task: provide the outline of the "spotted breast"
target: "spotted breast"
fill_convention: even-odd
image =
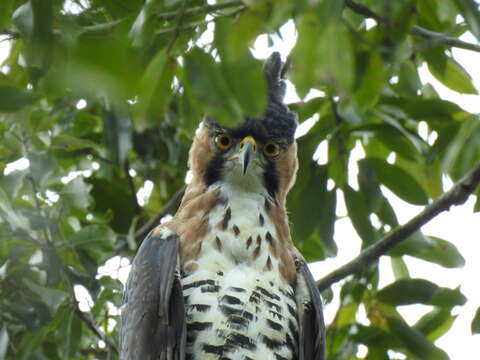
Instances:
[[[281,274],[279,254],[281,250],[276,227],[268,212],[268,200],[259,194],[235,192],[235,190],[223,189],[219,194],[221,199],[209,213],[208,224],[211,231],[207,233],[201,242],[201,248],[197,256],[185,262],[182,284],[185,302],[187,325],[187,358],[193,360],[229,359],[234,360],[279,360],[294,359],[297,352],[298,323],[294,290],[288,280]]]

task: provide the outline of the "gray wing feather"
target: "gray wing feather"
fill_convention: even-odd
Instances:
[[[313,277],[304,260],[297,259],[297,274],[302,277],[308,293],[308,300],[299,309],[299,347],[300,349],[299,360],[324,360],[326,356],[325,353],[325,326],[324,322],[321,297]]]
[[[185,360],[185,340],[186,336],[185,313],[182,289],[178,272],[178,236],[173,234],[166,237],[154,236],[151,232],[142,243],[132,264],[132,268],[126,286],[121,317],[120,340],[120,359],[125,360],[141,359],[146,360]]]

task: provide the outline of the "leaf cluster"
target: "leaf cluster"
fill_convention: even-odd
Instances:
[[[265,81],[261,75],[262,61],[253,58],[249,50],[260,36],[272,43],[282,38],[281,26],[292,21],[298,36],[291,54],[292,70],[287,76],[295,84],[300,100],[289,106],[299,115],[299,122],[312,125],[307,134],[298,139],[300,167],[297,182],[288,199],[293,239],[309,262],[336,256],[335,226],[340,203],[345,203],[347,214],[365,249],[399,224],[386,189],[410,204],[426,205],[441,194],[445,175],[456,181],[480,159],[480,120],[453,102],[441,99],[431,84],[421,81],[418,68],[425,65],[434,77],[451,90],[465,94],[477,94],[469,74],[453,57],[452,46],[471,47],[457,39],[468,30],[480,39],[480,16],[474,0],[419,0],[219,1],[213,4],[204,0],[3,0],[0,21],[0,45],[8,44],[8,52],[0,68],[0,359],[115,359],[122,284],[118,278],[156,214],[174,213],[185,178],[189,144],[202,116],[207,115],[228,126],[245,116],[261,116],[266,104]],[[465,261],[453,243],[417,232],[388,254],[397,281],[380,289],[378,263],[369,264],[362,272],[341,284],[340,304],[327,333],[328,359],[356,359],[360,344],[368,347],[367,359],[394,359],[398,352],[412,359],[449,359],[433,342],[449,330],[455,318],[451,310],[467,301],[458,289],[445,289],[427,280],[411,278],[404,257],[411,256],[448,268],[461,267]],[[430,305],[430,311],[413,325],[406,324],[396,307],[415,303]],[[472,332],[480,332],[479,313],[472,322]],[[365,310],[369,325],[359,320],[361,310]],[[90,305],[78,295],[87,292]],[[475,211],[480,210],[479,191]]]

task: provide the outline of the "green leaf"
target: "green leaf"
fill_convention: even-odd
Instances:
[[[415,65],[413,61],[404,61],[400,66],[398,85],[393,87],[399,91],[401,95],[415,97],[417,96],[418,92],[422,87],[422,83],[418,74],[416,63]]]
[[[391,263],[392,269],[396,279],[397,280],[408,278],[410,277],[409,270],[408,272],[408,268],[405,263],[405,262],[402,257],[391,257]]]
[[[4,325],[1,330],[0,333],[0,360],[4,360],[6,357],[7,352],[8,348],[9,340],[9,336],[7,331],[7,327]]]
[[[68,294],[64,292],[57,289],[44,287],[36,284],[28,279],[23,280],[27,287],[40,297],[40,298],[48,307],[50,311],[52,316],[56,313],[58,306],[64,301]]]
[[[34,98],[31,92],[27,90],[17,88],[4,85],[0,85],[0,112],[14,112],[19,110],[26,106],[30,105],[34,103]]]
[[[381,56],[376,52],[372,52],[370,55],[365,69],[360,80],[360,87],[354,92],[354,97],[357,103],[359,109],[363,112],[372,107],[377,103],[380,94],[385,82],[383,64]]]
[[[147,125],[155,125],[165,111],[172,94],[171,84],[177,63],[168,57],[165,49],[161,49],[150,62],[141,78],[139,91],[138,102],[135,107],[134,119],[137,130],[144,130]]]
[[[248,47],[252,46],[255,39],[261,32],[264,22],[265,16],[265,12],[268,11],[268,5],[264,2],[259,2],[256,4],[252,2],[252,7],[249,6],[241,15],[236,22],[234,26],[229,30],[225,44],[225,50],[233,60],[238,60],[238,58],[244,54]]]
[[[79,209],[86,210],[90,204],[91,200],[89,193],[92,186],[85,183],[83,177],[78,176],[68,183],[61,192],[61,196],[62,200]]]
[[[451,327],[456,317],[450,314],[450,308],[435,308],[430,312],[426,314],[419,319],[415,325],[414,328],[421,331],[430,341],[435,341],[447,332]]]
[[[12,22],[23,36],[25,39],[25,60],[30,67],[35,68],[31,74],[34,81],[38,80],[42,74],[41,71],[47,66],[50,59],[53,48],[53,31],[52,31],[54,12],[53,1],[39,0],[31,0],[18,8],[12,16]]]
[[[114,232],[107,226],[103,225],[90,225],[83,228],[72,236],[70,240],[71,245],[86,249],[95,247],[96,248],[110,249],[116,241],[116,236]]]
[[[237,27],[232,25],[231,21],[227,19],[220,19],[216,22],[215,31],[215,41],[221,60],[221,70],[228,85],[242,109],[243,115],[255,117],[260,117],[266,109],[267,92],[265,79],[263,75],[262,63],[253,58],[247,48],[236,48],[236,53],[232,56],[229,46],[230,42],[229,38],[232,34],[232,31],[238,31]]]
[[[460,93],[471,94],[478,94],[477,88],[475,88],[469,75],[461,65],[451,57],[445,54],[441,48],[437,48],[422,52],[422,54],[427,62],[429,70],[435,78],[449,88]]]
[[[464,305],[467,300],[465,296],[458,289],[438,288],[433,295],[433,296],[429,304],[441,307],[450,308],[454,306],[459,306]]]
[[[404,39],[408,34],[411,27],[414,22],[415,17],[416,13],[416,0],[400,0],[394,2],[389,8],[383,7],[384,14],[390,19],[386,20],[391,23],[392,29],[388,36],[391,36],[395,41],[399,42]]]
[[[219,69],[219,65],[217,65],[211,55],[207,54],[198,48],[194,48],[189,54],[185,61],[186,78],[194,96],[207,107],[207,111],[210,115],[218,117],[218,120],[225,125],[234,125],[242,116],[239,106],[235,102],[226,82]]]
[[[12,11],[16,2],[15,0],[3,0],[2,3],[2,10],[0,13],[0,28],[7,28],[7,25],[10,20],[10,16],[12,15]],[[4,359],[1,357],[0,355],[0,359]]]
[[[30,38],[33,36],[34,28],[34,18],[32,6],[32,2],[28,1],[16,9],[12,16],[12,23],[22,34],[28,38]]]
[[[377,298],[384,303],[394,306],[405,305],[417,303],[428,303],[433,297],[438,288],[436,284],[423,279],[413,279],[410,278],[406,279],[400,279],[378,291]]]
[[[463,267],[466,261],[456,247],[451,243],[445,240],[431,236],[425,236],[420,233],[416,233],[417,236],[412,236],[398,245],[398,246],[389,253],[393,255],[397,256],[402,255],[408,255],[441,265],[442,266],[449,268]]]
[[[131,39],[132,47],[138,48],[146,46],[152,39],[154,28],[153,18],[154,14],[156,0],[147,0],[135,20],[127,36]]]
[[[306,12],[302,16],[297,23],[299,35],[296,45],[292,52],[292,60],[295,65],[292,74],[293,81],[296,85],[300,97],[304,97],[310,88],[319,85],[327,86],[340,95],[348,93],[352,87],[355,73],[352,45],[349,33],[345,26],[342,22],[331,22],[325,27],[321,27],[317,21],[315,12]]]
[[[16,359],[21,360],[30,360],[34,357],[31,356],[34,352],[43,342],[47,336],[50,331],[47,325],[42,327],[32,332],[26,332],[21,341],[18,347],[19,351],[16,355]]]
[[[393,306],[406,305],[418,303],[433,305],[445,308],[452,308],[453,306],[462,305],[466,302],[466,298],[464,296],[458,289],[454,290],[440,287],[432,282],[423,279],[403,278],[405,279],[400,279],[378,291],[377,298],[384,303]]]
[[[289,104],[290,110],[296,112],[298,116],[298,121],[301,123],[310,118],[316,113],[320,111],[324,104],[328,104],[328,100],[324,97],[316,97],[311,99],[306,102],[301,102]]]
[[[37,153],[32,151],[27,153],[27,157],[29,161],[30,167],[29,166],[30,174],[38,187],[41,188],[51,183],[56,181],[54,175],[58,170],[58,166],[57,159],[53,152]]]
[[[398,338],[409,351],[418,357],[423,360],[449,360],[448,355],[442,350],[438,348],[431,342],[418,330],[409,326],[403,320],[387,317],[386,319],[390,330],[394,336]]]
[[[472,334],[479,334],[480,332],[480,308],[478,308],[473,319],[471,324],[471,328]]]
[[[423,120],[429,122],[439,122],[462,121],[469,117],[471,114],[466,111],[456,104],[447,100],[437,99],[430,99],[416,98],[410,101],[398,100],[403,102],[403,110],[412,118],[419,121]]]
[[[75,151],[88,148],[93,149],[98,153],[101,153],[101,150],[97,143],[92,141],[68,135],[58,135],[51,138],[51,144],[53,147],[57,147],[67,151]]]
[[[0,213],[2,216],[8,223],[13,230],[23,229],[24,230],[29,230],[30,228],[29,224],[28,219],[14,209],[7,195],[1,187],[0,189]]]
[[[480,13],[478,7],[478,3],[473,0],[454,0],[460,10],[463,17],[466,21],[468,25],[470,30],[474,35],[477,39],[477,41],[480,41]]]
[[[355,318],[358,308],[359,304],[358,304],[354,302],[351,303],[340,307],[336,314],[334,321],[332,325],[333,326],[337,328],[341,328],[347,325],[352,324],[355,322]]]
[[[428,197],[423,189],[411,175],[399,167],[388,163],[382,159],[374,158],[367,158],[366,160],[370,166],[374,169],[380,183],[386,186],[395,194],[407,202],[417,205],[424,205],[428,204]]]
[[[375,231],[370,221],[369,216],[370,212],[366,205],[366,201],[360,192],[355,192],[350,186],[346,185],[342,189],[344,196],[347,209],[349,217],[356,231],[363,241],[365,246],[366,246],[374,242],[375,238]]]
[[[131,121],[128,112],[121,106],[116,106],[112,109],[104,112],[103,116],[104,124],[104,130],[110,157],[115,164],[119,165],[123,164],[132,146],[132,134]]]
[[[385,147],[406,158],[415,161],[419,158],[420,154],[411,138],[407,136],[401,131],[394,126],[386,123],[376,123],[372,124],[368,124],[355,127],[351,129],[351,134],[361,137],[365,136],[374,135],[378,141],[385,145]]]
[[[301,249],[310,255],[319,257],[330,256],[335,250],[333,246],[333,238],[336,202],[335,191],[327,191],[327,173],[325,167],[320,167],[312,163],[309,169],[304,169],[304,175],[309,174],[307,182],[298,186],[289,198],[294,235]]]
[[[71,311],[68,316],[68,320],[65,334],[66,338],[65,345],[66,354],[65,354],[67,358],[71,358],[75,356],[80,347],[82,338],[82,326],[83,322],[78,318],[78,315]]]
[[[111,214],[110,226],[118,233],[127,233],[130,227],[132,220],[136,216],[134,206],[125,206],[132,202],[132,194],[127,184],[119,175],[115,174],[109,182],[106,179],[90,178],[86,180],[87,183],[93,185],[93,187],[90,192],[91,195],[94,199],[95,205],[94,210],[101,214]]]
[[[426,192],[430,198],[435,198],[439,196],[443,193],[442,169],[439,161],[433,161],[429,163],[424,163],[417,161],[410,161],[397,156],[394,164],[397,165],[413,176]]]

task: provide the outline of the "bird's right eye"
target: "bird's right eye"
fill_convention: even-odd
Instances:
[[[220,133],[222,134],[218,134],[215,138],[215,143],[217,147],[218,148],[223,151],[225,151],[231,148],[233,144],[233,140],[232,137],[225,133]]]

